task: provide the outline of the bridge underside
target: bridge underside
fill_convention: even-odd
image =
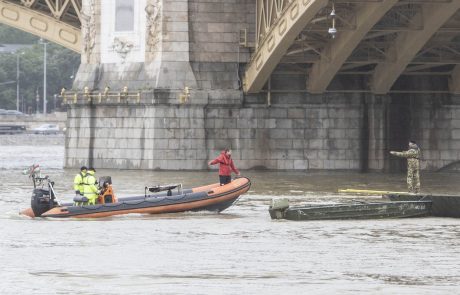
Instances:
[[[340,0],[336,1],[312,0],[257,0],[256,48],[251,60],[246,69],[244,87],[246,93],[286,91],[279,83],[269,83],[275,75],[278,80],[288,81],[292,75],[303,75],[304,81],[295,91],[315,94],[331,92],[365,92],[377,94],[396,93],[460,93],[460,0]],[[337,31],[334,39],[328,31],[333,26]],[[293,18],[297,9],[303,17]]]

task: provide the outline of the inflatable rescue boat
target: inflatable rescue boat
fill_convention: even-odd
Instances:
[[[110,177],[100,177],[101,192],[95,205],[88,205],[85,197],[74,198],[73,203],[59,203],[54,190],[54,182],[50,180],[48,176],[44,177],[32,175],[34,186],[31,202],[31,207],[20,212],[20,214],[32,217],[71,218],[98,218],[131,213],[146,214],[158,214],[191,211],[211,211],[220,212],[231,206],[240,196],[249,190],[251,183],[249,179],[245,177],[236,178],[228,184],[221,186],[217,183],[189,189],[183,189],[181,184],[174,184],[161,186],[145,187],[144,195],[118,198],[114,194]]]

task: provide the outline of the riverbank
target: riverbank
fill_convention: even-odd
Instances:
[[[5,115],[0,115],[0,125],[22,125],[26,127],[26,130],[30,130],[34,128],[38,127],[43,124],[54,124],[58,125],[60,130],[64,130],[66,128],[67,114],[66,112],[54,112],[56,113],[46,114],[47,115],[39,114],[19,116]]]
[[[60,132],[62,133],[56,134],[45,134],[47,135],[39,134],[30,134],[26,133],[20,134],[8,135],[4,134],[0,135],[0,146],[64,146],[65,142],[65,138],[64,133]]]

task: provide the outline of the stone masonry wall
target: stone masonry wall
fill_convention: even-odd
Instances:
[[[84,164],[90,164],[100,168],[149,169],[203,169],[207,155],[205,148],[204,109],[195,107],[183,108],[158,106],[154,107],[132,106],[96,106],[93,115],[88,107],[79,107],[70,109],[68,120],[69,124],[66,137],[66,166],[72,167]],[[90,127],[93,117],[94,127]],[[95,130],[91,136],[91,128]]]
[[[241,169],[261,168],[270,169],[358,169],[360,164],[359,148],[360,144],[360,119],[361,114],[359,105],[306,105],[302,108],[268,107],[206,106],[177,106],[153,105],[149,106],[97,105],[92,112],[88,106],[74,106],[69,110],[66,146],[66,167],[76,167],[89,163],[100,168],[146,169],[206,169],[208,160],[217,156],[223,148],[229,147],[234,150],[233,157]]]
[[[207,144],[211,156],[216,154],[225,147],[230,147],[234,149],[233,157],[238,160],[239,166],[244,169],[253,168],[301,170],[316,169],[358,169],[360,163],[359,154],[360,140],[360,115],[359,106],[350,106],[338,105],[328,106],[306,105],[302,108],[268,107],[234,109],[212,109],[207,112],[206,128]]]
[[[233,156],[239,168],[248,169],[311,170],[324,169],[345,169],[360,170],[366,162],[369,170],[388,170],[392,161],[400,163],[399,168],[404,169],[405,161],[390,157],[388,153],[390,149],[403,150],[408,138],[394,141],[400,131],[417,141],[422,149],[422,169],[431,170],[454,166],[460,160],[460,105],[453,102],[431,104],[429,100],[414,100],[417,104],[408,115],[410,119],[410,130],[396,130],[386,120],[391,108],[398,108],[398,103],[393,105],[391,97],[375,98],[371,97],[365,106],[360,99],[348,100],[336,99],[327,103],[310,103],[294,106],[286,104],[268,107],[264,105],[226,105],[222,104],[180,105],[168,104],[94,105],[93,110],[87,105],[72,105],[68,112],[68,126],[66,136],[66,167],[77,167],[89,163],[100,168],[190,170],[207,169],[207,161],[217,156],[224,147],[231,147],[234,151]],[[366,106],[368,111],[368,135],[364,134],[363,121]],[[368,138],[367,151],[363,151],[363,139]]]
[[[389,158],[388,154],[386,122],[386,104],[388,100],[384,100],[383,98],[376,99],[372,97],[370,101],[367,106],[368,112],[368,124],[369,128],[368,137],[369,148],[368,153],[368,170],[383,170],[389,164],[384,161]]]
[[[243,29],[247,30],[247,36],[249,41],[254,42],[255,38],[255,5],[256,1],[250,0],[189,0],[190,44],[190,60],[193,62],[248,62],[250,57],[249,48],[239,47],[239,32]]]
[[[250,60],[250,47],[240,46],[240,30],[246,30],[247,34],[248,45],[253,45],[255,25],[255,1],[249,0],[188,0],[190,31],[190,61],[197,83],[197,89],[210,90],[211,99],[221,100],[225,97],[231,100],[239,99],[241,95],[241,66]]]
[[[418,143],[422,150],[422,157],[421,168],[428,170],[438,170],[444,168],[448,168],[458,170],[460,157],[460,97],[433,97],[428,95],[422,98],[418,97],[412,99],[412,104],[418,106],[411,119],[413,128],[412,136]],[[420,99],[426,102],[420,105]]]
[[[402,95],[370,97],[368,105],[369,115],[369,170],[387,170],[400,171],[406,169],[406,160],[387,155],[390,150],[405,150],[409,140],[415,140],[422,151],[421,170],[436,171],[442,168],[459,170],[460,151],[460,107],[458,98],[447,95],[442,96],[430,95],[414,95],[407,94]]]

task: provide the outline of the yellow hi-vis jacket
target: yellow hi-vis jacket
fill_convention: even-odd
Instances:
[[[89,205],[96,204],[96,201],[98,197],[98,188],[96,184],[96,179],[93,171],[88,171],[84,179],[83,180],[83,187],[84,187],[83,191],[83,195],[88,198],[88,203]]]
[[[80,192],[80,194],[83,194],[84,187],[83,186],[83,181],[86,175],[87,174],[83,172],[79,172],[74,178],[74,190]]]

